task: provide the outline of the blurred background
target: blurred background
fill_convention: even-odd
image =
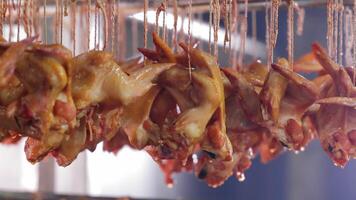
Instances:
[[[210,188],[203,182],[198,180],[193,174],[183,173],[174,176],[175,184],[173,188],[169,188],[165,185],[163,176],[159,168],[149,156],[143,151],[139,152],[126,147],[116,155],[101,151],[102,147],[99,144],[95,152],[83,152],[73,164],[65,168],[57,167],[52,159],[47,159],[40,164],[33,165],[27,162],[24,152],[24,141],[16,145],[0,145],[0,191],[26,191],[33,192],[40,191],[67,194],[79,194],[114,197],[127,196],[143,198],[194,199],[242,199],[289,200],[312,199],[321,199],[325,200],[340,199],[356,199],[356,162],[352,161],[343,169],[335,167],[321,148],[318,141],[312,142],[305,151],[298,154],[287,152],[265,165],[261,164],[258,157],[254,161],[252,167],[246,172],[246,181],[240,182],[232,176],[223,186],[215,189]],[[310,51],[310,46],[313,41],[317,41],[326,47],[326,34],[327,24],[326,6],[321,7],[306,8],[306,12],[303,35],[295,37],[295,59]],[[132,48],[143,46],[143,27],[142,20],[137,20],[135,15],[127,18],[125,22],[126,41],[127,49],[125,54],[126,58],[138,56],[137,51]],[[265,14],[263,9],[257,12],[257,37],[258,45],[254,49],[251,41],[252,31],[251,16],[249,22],[246,64],[255,56],[265,60]],[[279,23],[279,33],[275,56],[287,56],[287,25],[286,21],[287,15],[285,7],[280,10]],[[229,58],[221,47],[219,57],[220,66],[229,66]],[[193,36],[197,38],[204,38],[201,28],[193,26]],[[200,17],[200,21],[208,25],[208,13]],[[200,39],[200,48],[207,48],[207,41]],[[63,41],[70,43],[69,36],[64,35]],[[137,28],[138,37],[133,31],[133,25]],[[47,30],[49,35],[52,31]]]

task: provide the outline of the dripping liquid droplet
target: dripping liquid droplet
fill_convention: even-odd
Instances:
[[[245,177],[244,173],[238,171],[237,173],[236,171],[236,177],[239,182],[241,182],[245,181]]]

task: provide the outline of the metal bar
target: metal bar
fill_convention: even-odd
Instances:
[[[327,0],[297,0],[294,2],[296,2],[301,6],[305,7],[306,6],[318,6],[323,5],[327,3]],[[126,5],[130,5],[130,7],[139,7],[143,10],[143,0],[121,0],[119,4]],[[249,7],[255,8],[258,7],[264,7],[266,3],[266,0],[249,0]],[[193,6],[205,6],[209,5],[209,0],[194,0],[193,2]],[[178,0],[178,6],[184,8],[188,6],[189,6],[189,0]],[[353,5],[354,0],[344,0],[344,5]],[[55,5],[55,0],[47,0],[47,4],[48,6]],[[76,0],[78,5],[82,4],[86,4],[87,0]],[[154,4],[162,2],[159,0],[149,0],[150,4]],[[245,1],[241,0],[237,0],[238,3],[242,3]],[[289,0],[281,0],[284,2],[281,4],[284,4]],[[41,3],[45,0],[40,0]]]

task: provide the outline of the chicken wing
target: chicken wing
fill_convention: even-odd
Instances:
[[[113,59],[113,57],[110,53],[95,51],[90,51],[92,52],[85,53],[73,59],[72,64],[74,69],[73,72],[73,84],[72,88],[74,100],[78,109],[84,108],[92,104],[100,102],[104,102],[108,104],[123,105],[129,104],[132,100],[145,94],[154,84],[152,81],[163,71],[168,69],[174,65],[169,63],[163,64],[151,64],[137,70],[128,76]]]

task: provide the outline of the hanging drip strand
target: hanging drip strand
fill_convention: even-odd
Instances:
[[[246,39],[247,37],[248,21],[247,23],[248,9],[248,0],[245,0],[244,3],[244,14],[242,18],[241,17],[240,35],[241,40],[240,41],[240,47],[238,61],[239,66],[241,67],[244,65],[243,60],[243,59],[245,56]]]
[[[338,32],[339,24],[339,8],[338,10],[339,5],[339,1],[337,0],[335,0],[335,3],[333,4],[334,10],[334,21],[333,25],[334,25],[333,29],[334,33],[333,36],[334,36],[333,41],[334,45],[333,43],[332,55],[333,59],[337,64],[338,62],[338,38],[339,30]]]
[[[4,23],[6,23],[6,14],[8,10],[7,5],[7,0],[1,0],[1,23],[0,21],[1,25],[1,32],[3,36],[4,34]]]
[[[90,35],[91,31],[91,22],[90,24],[91,16],[91,0],[88,0],[87,5],[87,36],[88,34],[87,43],[87,50],[91,49],[90,48],[90,41],[91,33]]]
[[[266,29],[267,28],[266,32],[267,42],[266,40],[267,46],[267,65],[269,69],[270,67],[270,66],[273,62],[273,57],[274,48],[275,48],[278,36],[278,18],[279,12],[280,0],[272,0],[270,6],[266,5],[266,20],[268,19],[268,21],[266,21]]]
[[[210,55],[212,53],[211,40],[212,36],[211,38],[212,32],[212,25],[213,17],[212,19],[213,15],[213,1],[215,0],[210,0],[209,8],[210,6],[209,13],[209,42],[208,40],[209,51]]]
[[[72,1],[71,8],[71,27],[72,25],[71,30],[72,28],[71,33],[72,41],[73,55],[76,55],[76,1],[74,1],[76,0]]]
[[[65,0],[64,7],[64,15],[65,17],[69,15],[68,10],[68,8],[69,0]]]
[[[270,69],[271,65],[271,57],[272,52],[271,51],[271,47],[270,30],[270,4],[268,4],[268,0],[266,0],[265,15],[265,25],[266,23],[265,38],[266,47],[267,57],[267,68]]]
[[[192,66],[191,68],[191,59],[190,55],[192,38],[191,35],[192,35],[191,32],[191,26],[192,10],[192,0],[190,0],[189,3],[189,7],[188,14],[189,12],[188,23],[188,61],[189,77],[191,81]]]
[[[164,3],[162,2],[158,8],[157,7],[156,14],[156,32],[159,36],[160,34],[160,30],[159,21],[159,17],[161,12],[165,12],[166,8]]]
[[[58,17],[59,10],[58,12],[59,6],[59,0],[56,0],[55,16],[54,30],[55,34],[54,33],[55,41],[54,39],[55,43],[58,43],[59,39],[58,40],[59,36],[59,28],[58,30],[59,24],[59,15]]]
[[[34,35],[37,36],[41,35],[41,38],[43,41],[43,37],[44,39],[42,32],[41,34],[39,33],[43,31],[41,30],[40,17],[40,5],[38,1],[34,1],[34,18],[33,23],[34,31]]]
[[[338,32],[339,37],[338,44],[338,60],[340,65],[344,64],[343,63],[343,49],[344,51],[343,44],[343,40],[344,30],[343,26],[344,20],[344,11],[343,0],[340,0],[339,5],[338,3],[339,20],[338,25],[339,23]]]
[[[173,15],[174,19],[173,24],[173,30],[174,28],[173,33],[172,42],[173,50],[176,51],[177,47],[177,30],[178,14],[178,5],[177,0],[173,0]]]
[[[167,13],[168,5],[167,0],[164,0],[163,4],[164,3],[165,10],[164,8],[163,23],[163,40],[166,41],[167,41],[167,22],[166,24]]]
[[[233,1],[232,10],[233,8],[233,13],[232,19],[233,21],[231,29],[232,29],[234,35],[235,35],[238,29],[239,13],[239,3],[238,5],[237,1]],[[233,50],[234,51],[229,53],[232,54],[231,59],[232,67],[238,71],[239,70],[239,66],[237,64],[237,42],[235,41],[233,41],[234,46]]]
[[[356,0],[354,0],[353,11],[353,15],[352,20],[353,18],[352,24],[352,28],[353,44],[353,66],[356,67]],[[355,73],[354,74],[355,76]]]
[[[228,3],[227,1],[229,0],[223,0],[223,10],[222,8],[224,17],[223,23],[224,21],[225,32],[223,46],[225,53],[226,51],[226,45],[229,40],[229,29],[228,14],[229,16],[228,11]]]
[[[97,31],[98,27],[97,28],[98,24],[98,9],[95,3],[94,8],[94,13],[95,11],[94,16],[94,48],[96,51],[97,47],[97,33],[98,29]]]
[[[147,18],[148,4],[148,0],[144,0],[144,47],[147,48],[147,42],[148,26]]]
[[[3,0],[3,10],[2,17],[3,21],[2,19],[2,25],[4,22],[5,24],[7,19],[6,18],[6,13],[10,10],[8,9],[8,5],[7,1],[9,0]]]
[[[115,27],[116,11],[116,4],[115,0],[111,0],[113,1],[110,1],[109,9],[111,10],[111,51],[114,56],[115,54]]]
[[[47,13],[46,9],[47,5],[47,0],[44,0],[43,3],[43,16],[44,32],[44,43],[47,44],[48,42],[48,35],[47,31],[48,33],[47,26]]]
[[[9,12],[8,16],[9,30],[9,34],[8,41],[11,42],[12,40],[12,35],[13,33],[12,30],[13,32],[12,27],[12,11],[11,11],[13,8],[12,9],[13,5],[12,7],[13,2],[11,1],[10,3],[10,0],[8,0],[7,3],[8,12]]]
[[[213,12],[214,18],[214,55],[217,60],[218,60],[218,33],[220,25],[219,26],[220,20],[220,4],[219,0],[214,0],[213,6],[214,14]]]
[[[20,23],[21,19],[20,21],[21,17],[21,5],[22,7],[21,2],[21,0],[19,0],[18,3],[17,8],[18,6],[18,10],[17,23],[17,41],[21,40],[20,39]]]
[[[346,67],[347,66],[352,66],[353,62],[353,57],[352,52],[353,46],[353,42],[355,39],[353,34],[352,33],[353,25],[352,20],[353,22],[353,13],[351,9],[350,8],[346,8],[344,14],[345,18],[344,27],[345,38],[344,36],[345,50],[344,59]]]
[[[108,42],[108,32],[109,34],[108,27],[108,17],[105,7],[106,7],[104,2],[101,0],[97,0],[97,5],[101,12],[103,17],[104,25],[103,30],[104,28],[104,42],[102,50],[106,50]],[[99,24],[101,22],[100,18],[99,20]],[[100,35],[99,37],[99,42],[100,40]],[[100,29],[100,26],[99,27]]]
[[[30,3],[29,1],[25,1],[24,5],[23,18],[24,28],[26,35],[26,37],[30,37],[29,22],[29,15],[28,17],[29,13],[30,6],[29,2]]]
[[[299,7],[297,3],[294,3],[297,15],[297,29],[296,33],[298,36],[302,36],[303,34],[304,27],[305,13],[305,9],[300,7]]]
[[[63,21],[64,15],[63,17],[64,11],[63,0],[61,0],[60,5],[60,44],[63,44]]]
[[[345,10],[345,21],[344,25],[345,39],[345,60],[346,66],[352,66],[355,71],[356,63],[356,0],[354,0],[353,3],[353,9],[348,8],[348,6]],[[356,82],[356,73],[353,73],[352,81],[354,85]]]
[[[333,37],[334,33],[333,29],[334,27],[334,11],[333,0],[328,0],[327,5],[327,42],[328,54],[332,57],[333,44],[334,44],[333,40],[334,36]]]
[[[30,14],[29,23],[29,31],[31,37],[33,35],[34,19],[34,13],[33,15],[34,11],[34,7],[33,0],[29,0],[30,2],[30,6],[29,13],[30,11],[29,16]]]
[[[291,67],[293,67],[294,59],[294,0],[290,0],[289,2],[288,9],[287,26],[287,32],[288,48],[287,46],[288,52],[288,59]]]
[[[97,19],[98,25],[97,29],[98,33],[97,35],[98,35],[96,47],[97,50],[100,50],[101,38],[101,16],[99,10],[101,10],[99,5],[99,1],[98,0],[96,1],[97,13]]]
[[[118,27],[121,25],[120,16],[121,13],[119,13],[120,9],[120,0],[117,0],[116,7],[115,16],[116,14],[115,29],[116,40],[115,43],[117,47],[119,47],[121,43],[120,42],[120,34],[119,36],[121,29]],[[118,48],[115,49],[116,54],[115,55],[116,59],[119,59],[120,55],[120,49]]]
[[[233,24],[232,19],[232,0],[229,0],[228,7],[228,34],[229,40],[228,42],[230,55],[231,57],[231,51],[232,35],[232,22]]]
[[[252,10],[252,35],[253,45],[252,43],[253,49],[256,49],[257,47],[257,15],[256,17],[257,12],[256,10]]]
[[[0,16],[1,14],[0,19],[1,19],[0,24],[0,30],[1,28],[0,32],[3,36],[4,34],[4,23],[6,23],[6,13],[7,9],[6,4],[6,0],[1,0],[0,2],[1,4],[1,8],[0,6],[1,11]]]
[[[278,26],[279,22],[278,21],[279,17],[279,13],[280,1],[282,0],[272,0],[271,15],[271,22],[270,29],[272,34],[271,35],[271,42],[274,49],[276,44],[277,43],[278,33]]]
[[[3,20],[4,13],[3,15],[4,11],[4,0],[0,0],[0,5],[1,3],[0,8],[0,32],[3,36],[3,25],[4,19]]]

